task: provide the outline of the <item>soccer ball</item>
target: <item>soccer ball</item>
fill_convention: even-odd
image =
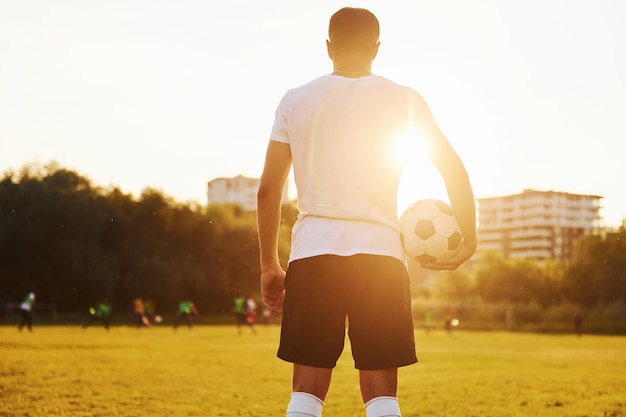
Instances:
[[[405,251],[408,255],[414,257],[422,264],[435,262],[439,259],[443,259],[453,256],[458,250],[463,240],[461,229],[457,219],[454,215],[451,207],[443,201],[431,199],[427,200],[419,200],[408,207],[401,216],[399,223]]]

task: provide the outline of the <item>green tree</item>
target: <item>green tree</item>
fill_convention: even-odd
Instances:
[[[626,301],[626,230],[623,226],[618,231],[602,235],[588,235],[580,237],[574,244],[572,259],[564,274],[564,291],[568,299],[587,308],[616,301]]]
[[[485,255],[477,265],[476,276],[476,292],[484,300],[489,302],[528,303],[535,300],[543,288],[542,283],[545,277],[540,267],[535,260],[525,259],[504,259],[501,254],[493,252]]]
[[[436,299],[448,302],[458,302],[458,301],[471,299],[475,294],[475,284],[472,272],[468,267],[464,266],[456,270],[437,272],[434,281],[434,295]]]
[[[540,268],[538,277],[540,281],[537,284],[533,298],[538,304],[544,308],[561,303],[563,297],[562,280],[563,282],[564,270],[563,265],[560,261],[552,260],[546,260]]]
[[[206,208],[178,203],[154,189],[145,189],[138,200],[114,187],[107,189],[92,186],[87,178],[52,163],[45,166],[26,166],[19,173],[7,172],[0,180],[0,295],[16,299],[32,288],[37,291],[39,300],[56,304],[60,311],[84,311],[85,307],[103,297],[109,298],[117,311],[124,311],[136,296],[153,299],[162,311],[175,310],[180,298],[192,298],[203,312],[227,311],[236,290],[258,296],[259,265],[255,213],[233,206],[225,205]],[[290,230],[297,217],[296,206],[289,204],[284,206],[279,245],[281,256],[286,261],[290,246]]]

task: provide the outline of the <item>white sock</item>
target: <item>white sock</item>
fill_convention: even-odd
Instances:
[[[385,396],[380,396],[372,399],[365,404],[366,416],[369,417],[401,417],[401,413],[397,397]]]
[[[322,409],[324,402],[314,395],[303,392],[293,392],[291,395],[291,399],[287,409],[286,417],[321,417]]]

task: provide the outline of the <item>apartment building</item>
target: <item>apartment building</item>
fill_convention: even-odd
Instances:
[[[233,204],[241,206],[245,210],[255,211],[257,203],[257,192],[260,179],[245,177],[240,175],[232,178],[217,178],[208,182],[207,191],[207,201],[208,205],[217,204]],[[283,203],[288,202],[288,184],[286,183],[283,192]]]
[[[518,194],[478,199],[478,228],[479,246],[476,257],[485,251],[500,251],[508,258],[533,258],[541,260],[550,259],[565,261],[571,258],[572,244],[581,234],[599,231],[602,219],[600,213],[602,197],[593,195],[582,195],[551,191],[541,191],[528,189]]]

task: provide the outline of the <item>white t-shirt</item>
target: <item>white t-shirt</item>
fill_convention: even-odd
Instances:
[[[293,162],[293,171],[297,190],[298,218],[293,228],[290,261],[325,254],[347,256],[357,254],[371,254],[391,256],[404,261],[405,257],[398,226],[397,207],[397,191],[401,169],[395,158],[395,144],[411,125],[414,130],[427,129],[435,123],[427,105],[421,96],[413,90],[376,75],[357,78],[326,75],[285,93],[278,107],[270,139],[289,144]]]

